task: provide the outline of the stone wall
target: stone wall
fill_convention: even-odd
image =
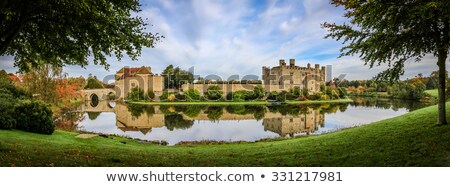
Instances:
[[[155,94],[156,95],[161,95],[164,88],[164,79],[162,76],[154,75],[140,75],[138,76],[131,77],[127,77],[124,79],[120,79],[115,81],[115,87],[116,95],[118,99],[125,99],[133,87],[137,86],[145,92],[149,91],[147,90],[152,90]]]

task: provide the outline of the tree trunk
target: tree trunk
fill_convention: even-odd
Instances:
[[[439,68],[439,75],[438,80],[439,78],[438,85],[438,120],[437,125],[447,125],[446,114],[446,108],[445,106],[446,102],[445,98],[446,78],[446,73],[445,62],[447,58],[447,51],[445,50],[439,50],[438,53],[438,60],[437,64]]]

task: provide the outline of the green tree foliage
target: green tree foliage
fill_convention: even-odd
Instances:
[[[87,79],[87,83],[85,87],[83,88],[86,89],[100,89],[104,88],[104,84],[99,80],[98,81],[96,77],[90,77]]]
[[[302,96],[308,97],[309,96],[309,92],[307,88],[303,88],[302,91]]]
[[[165,86],[164,84],[165,89],[176,88],[174,89],[179,89],[183,84],[187,83],[191,83],[194,81],[194,77],[192,73],[188,71],[182,69],[178,67],[174,67],[173,65],[170,65],[165,68],[165,70],[161,73],[164,78],[164,80]]]
[[[420,80],[416,78],[405,81],[399,81],[395,83],[391,86],[391,94],[392,94],[394,98],[407,99],[417,100],[422,98],[425,94],[426,85]]]
[[[136,101],[143,100],[145,99],[144,95],[144,91],[138,87],[133,87],[131,90],[131,92],[129,92],[127,97],[129,100]]]
[[[335,88],[330,87],[326,87],[326,91],[325,92],[327,96],[331,99],[337,99],[339,98],[339,94],[337,89]]]
[[[259,85],[255,86],[253,91],[254,97],[254,99],[259,99],[263,98],[265,93],[264,89],[262,85]]]
[[[53,66],[48,64],[44,64],[23,75],[22,81],[24,89],[28,92],[34,95],[35,98],[42,100],[46,102],[55,102],[56,90],[56,80],[62,78],[62,68]]]
[[[16,125],[15,114],[14,106],[17,101],[12,95],[10,91],[2,87],[0,87],[0,129],[11,129],[15,128]]]
[[[199,101],[201,97],[200,93],[197,89],[193,88],[190,88],[184,92],[184,94],[186,98],[187,101]]]
[[[439,80],[439,71],[433,71],[430,75],[426,80],[425,82],[427,89],[436,89],[438,88]],[[445,79],[448,79],[448,72],[446,69],[445,74]]]
[[[146,98],[150,100],[153,100],[155,97],[155,93],[150,89],[149,89],[146,94]]]
[[[301,96],[302,95],[302,91],[301,91],[300,87],[296,87],[298,86],[294,87],[291,89],[290,90],[290,91],[292,95],[292,96],[297,98]]]
[[[379,92],[385,92],[387,91],[388,83],[384,81],[380,81],[378,85],[377,83],[376,91]]]
[[[253,100],[256,98],[256,93],[255,95],[253,91],[244,90],[240,90],[232,93],[232,98],[231,100],[238,102],[242,101],[246,101]]]
[[[276,97],[276,101],[281,102],[285,102],[287,99],[288,95],[289,95],[291,94],[285,91],[283,91],[279,93]]]
[[[21,88],[16,87],[13,83],[8,74],[5,70],[1,70],[0,73],[0,89],[4,90],[0,92],[1,93],[5,94],[14,98],[31,98],[31,96],[28,92]]]
[[[219,86],[217,85],[212,85],[207,88],[207,93],[206,91],[205,95],[209,100],[218,100],[222,98],[223,92]]]
[[[89,64],[88,57],[93,57],[93,62],[108,68],[107,57],[114,55],[119,61],[126,54],[134,60],[139,56],[143,47],[154,47],[155,42],[161,40],[159,35],[146,32],[147,24],[142,18],[134,15],[141,11],[138,0],[129,0],[125,1],[113,0],[56,1],[52,0],[2,0],[0,4],[0,55],[15,55],[15,66],[24,71],[39,67],[44,64],[50,64],[56,67],[61,67],[65,65],[79,65],[83,67]]]
[[[388,64],[388,69],[380,73],[376,78],[387,80],[398,80],[400,76],[404,74],[404,63],[411,58],[418,62],[427,54],[433,54],[438,58],[437,63],[439,70],[439,105],[439,111],[438,124],[447,124],[445,108],[445,62],[449,53],[450,43],[450,3],[446,0],[427,1],[423,0],[397,1],[364,1],[342,0],[333,0],[332,4],[343,7],[348,11],[344,16],[350,19],[350,24],[339,25],[332,23],[324,23],[323,25],[330,33],[325,37],[343,41],[348,44],[342,48],[341,56],[358,55],[371,67],[386,63]]]
[[[53,122],[52,115],[53,114],[48,105],[41,101],[27,100],[20,100],[18,104],[16,105],[15,110],[17,124],[16,125],[16,129],[22,130],[24,131],[50,135],[53,133],[55,126]]]

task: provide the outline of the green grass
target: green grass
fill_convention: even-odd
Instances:
[[[136,104],[155,105],[266,105],[271,103],[267,101],[246,101],[242,102],[226,101],[208,101],[188,102],[153,102],[137,101],[133,102],[134,101],[128,103]],[[308,104],[321,103],[325,103],[352,102],[352,100],[350,99],[337,99],[335,100],[317,100],[297,101],[286,101],[287,104]]]
[[[429,94],[433,97],[437,98],[438,96],[438,89],[435,89],[431,90],[426,90],[425,92]]]
[[[82,139],[74,138],[78,133],[57,131],[52,135],[42,135],[13,130],[0,130],[0,166],[7,166],[450,166],[450,125],[442,126],[435,126],[437,115],[437,105],[421,109],[393,118],[362,126],[322,135],[312,136],[265,142],[230,144],[166,146],[140,143],[136,141],[117,137],[112,138],[96,137],[88,139]],[[450,107],[449,102],[446,107]]]

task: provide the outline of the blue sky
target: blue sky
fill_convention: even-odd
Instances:
[[[153,48],[144,49],[138,61],[131,61],[128,57],[119,62],[114,58],[109,58],[110,71],[106,72],[102,66],[89,65],[86,69],[69,65],[63,69],[71,76],[86,76],[90,73],[100,78],[110,75],[124,66],[151,66],[154,73],[161,73],[164,68],[170,64],[186,69],[193,67],[196,75],[205,76],[213,74],[218,75],[225,79],[232,75],[237,75],[241,78],[246,75],[254,75],[261,76],[261,66],[276,66],[279,59],[295,58],[297,65],[305,66],[307,63],[324,65],[329,64],[333,65],[334,75],[346,73],[348,79],[369,79],[382,70],[383,66],[371,69],[356,57],[337,58],[342,44],[331,39],[323,39],[327,32],[319,25],[324,22],[331,22],[342,23],[347,20],[342,17],[344,10],[331,5],[328,0],[214,0],[141,0],[143,11],[137,15],[148,19],[149,23],[154,26],[147,28],[150,32],[163,34],[165,38]],[[420,63],[411,62],[407,64],[405,77],[412,77],[420,73],[428,75],[438,67],[434,64],[438,59],[430,55]],[[0,57],[0,69],[5,69],[10,72],[18,71],[13,66],[13,57]]]

